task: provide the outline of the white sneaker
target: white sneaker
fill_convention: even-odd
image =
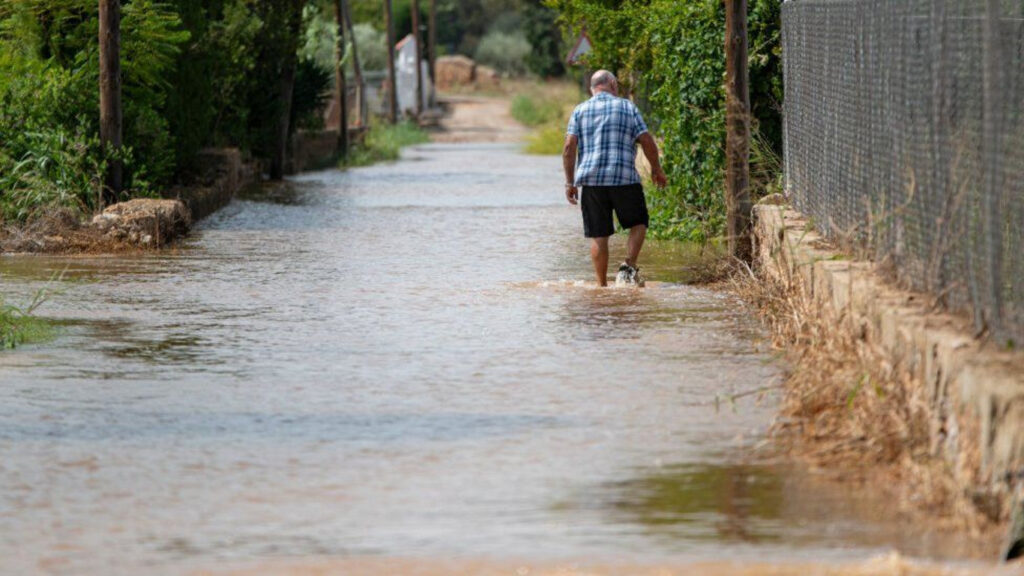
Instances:
[[[643,287],[645,283],[644,279],[640,275],[639,268],[630,266],[627,262],[620,265],[620,266],[616,276],[616,286],[634,286]]]

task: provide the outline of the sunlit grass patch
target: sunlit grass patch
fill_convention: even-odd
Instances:
[[[519,94],[511,102],[510,113],[514,119],[527,126],[534,127],[560,120],[564,115],[563,104],[553,99],[540,97],[535,95]]]
[[[564,127],[553,125],[547,125],[535,131],[528,136],[526,145],[524,149],[528,154],[543,155],[557,155],[562,153],[565,137],[565,132]]]
[[[522,87],[511,103],[510,112],[513,118],[522,124],[534,129],[527,139],[524,151],[530,154],[545,155],[556,155],[561,153],[565,136],[565,131],[571,111],[583,99],[576,84],[566,82],[545,82]]]
[[[341,168],[365,166],[381,162],[395,161],[399,158],[401,148],[408,146],[429,142],[429,137],[427,133],[412,122],[404,121],[393,125],[382,123],[372,124],[362,143],[352,146],[346,159],[342,160],[340,164]]]

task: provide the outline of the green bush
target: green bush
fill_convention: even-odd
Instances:
[[[293,91],[292,113],[291,122],[297,128],[318,130],[323,128],[323,118],[321,112],[331,96],[335,78],[333,71],[322,67],[313,60],[302,59],[298,63]]]
[[[333,70],[337,32],[336,22],[333,16],[310,5],[304,12],[307,24],[304,40],[299,54],[302,58],[314,61],[322,67]],[[369,23],[358,23],[353,26],[353,38],[347,38],[345,59],[346,73],[353,74],[352,44],[354,43],[358,52],[361,66],[364,71],[381,71],[387,68],[387,51],[386,34]]]
[[[563,106],[558,102],[548,99],[544,99],[525,94],[520,94],[515,97],[511,103],[510,112],[514,119],[527,126],[534,127],[561,119],[563,115]]]
[[[0,77],[0,161],[5,169],[0,174],[0,211],[5,219],[25,220],[38,208],[58,206],[87,210],[95,207],[100,179],[106,161],[98,144],[98,58],[97,53],[98,5],[84,0],[24,0],[0,11],[0,68],[6,72]],[[122,25],[122,57],[124,105],[124,149],[109,152],[126,163],[126,187],[135,194],[149,194],[153,187],[169,181],[175,168],[174,141],[163,111],[171,86],[165,76],[175,65],[180,46],[190,35],[180,29],[180,21],[171,6],[149,0],[136,0],[124,6]]]
[[[102,170],[100,148],[90,121],[85,118],[65,118],[66,110],[71,103],[76,85],[74,74],[59,67],[9,53],[0,57],[0,67],[12,73],[0,77],[0,217],[5,220],[25,220],[41,207],[59,206],[83,211],[94,205]]]
[[[250,0],[174,0],[185,27],[191,33],[191,41],[183,46],[176,65],[167,77],[175,89],[168,92],[164,113],[175,144],[176,167],[179,172],[188,172],[193,166],[196,152],[206,146],[235,146],[249,148],[250,139],[247,129],[249,114],[246,98],[256,65],[255,36],[262,26],[262,21],[250,9]]]
[[[401,122],[393,125],[385,124],[372,124],[362,143],[352,147],[349,152],[348,158],[342,162],[341,167],[354,167],[370,165],[380,162],[395,161],[400,157],[400,151],[403,147],[429,142],[429,136],[413,122]]]
[[[47,300],[48,292],[45,288],[36,293],[31,302],[25,307],[14,306],[5,302],[3,294],[0,294],[0,350],[7,349],[12,349],[23,344],[40,342],[53,338],[56,331],[51,323],[34,315],[35,310]],[[58,275],[53,278],[63,277]]]
[[[386,34],[369,24],[362,23],[353,26],[353,35],[359,54],[361,65],[364,71],[381,71],[387,69],[387,49]]]
[[[556,21],[557,15],[555,11],[544,5],[541,0],[523,0],[523,28],[525,36],[533,48],[527,58],[527,65],[532,72],[542,77],[558,77],[564,75],[565,71],[563,61],[565,50]]]
[[[527,141],[524,151],[529,154],[542,155],[558,155],[562,153],[566,137],[564,127],[557,125],[546,125],[527,136]]]
[[[522,34],[508,34],[500,32],[492,32],[484,36],[480,41],[476,49],[475,58],[479,63],[492,67],[499,72],[508,75],[524,75],[527,71],[526,57],[530,54],[532,49],[529,43]]]

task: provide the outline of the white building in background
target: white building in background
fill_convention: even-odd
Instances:
[[[414,37],[411,33],[396,44],[396,88],[397,102],[400,114],[414,115],[416,110],[416,71],[415,67],[416,53]],[[423,93],[422,109],[427,110],[429,106],[429,96],[432,88],[429,76],[428,63],[424,60],[420,61],[423,83]]]

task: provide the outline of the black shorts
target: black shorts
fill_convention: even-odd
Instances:
[[[642,185],[638,184],[617,186],[584,186],[581,190],[581,202],[585,237],[590,238],[608,237],[614,234],[613,210],[622,228],[631,228],[637,225],[649,226],[649,217]]]

